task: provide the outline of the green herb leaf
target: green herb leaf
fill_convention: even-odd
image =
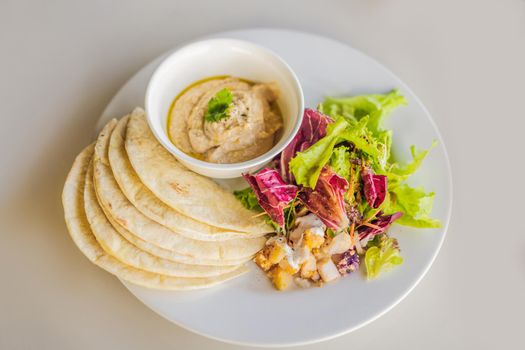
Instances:
[[[250,210],[263,211],[263,208],[259,204],[256,196],[251,187],[240,190],[234,191],[234,194],[237,199],[240,200],[243,206]],[[282,228],[275,222],[265,213],[262,217],[267,224],[273,227],[275,232],[281,232]]]
[[[204,118],[206,122],[216,122],[229,117],[229,109],[233,101],[233,96],[230,90],[225,88],[217,92],[217,93],[208,103],[208,108],[205,114]]]
[[[336,232],[330,228],[327,228],[326,232],[328,236],[332,238],[336,236]]]
[[[244,207],[251,210],[258,210],[262,211],[262,209],[259,204],[256,196],[251,187],[249,187],[242,190],[234,191],[234,194],[236,198],[240,200]]]

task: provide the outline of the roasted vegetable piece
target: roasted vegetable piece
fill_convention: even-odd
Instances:
[[[327,257],[322,259],[317,262],[317,269],[319,274],[324,282],[329,282],[337,279],[341,276],[340,275],[336,266],[330,257]]]
[[[347,251],[343,253],[339,261],[336,265],[340,274],[342,275],[349,274],[353,272],[358,270],[360,262],[359,257],[359,255],[353,250],[347,250]]]

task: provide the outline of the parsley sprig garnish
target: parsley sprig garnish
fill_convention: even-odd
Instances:
[[[208,103],[208,108],[205,114],[204,118],[206,122],[217,122],[221,120],[229,117],[229,110],[231,105],[233,101],[233,96],[230,90],[225,88],[216,93],[216,94]]]

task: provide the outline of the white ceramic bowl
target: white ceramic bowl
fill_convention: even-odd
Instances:
[[[156,69],[149,82],[146,92],[145,106],[149,125],[159,142],[167,149],[182,163],[192,170],[206,176],[216,178],[230,178],[239,177],[243,173],[258,170],[276,156],[293,138],[297,132],[302,121],[304,102],[303,92],[296,74],[292,70],[279,56],[264,47],[245,41],[230,39],[211,39],[192,43],[177,50],[168,56]],[[277,102],[283,115],[284,126],[279,140],[271,150],[260,156],[251,160],[239,163],[227,164],[215,164],[196,159],[179,150],[169,139],[167,131],[167,120],[170,107],[176,96],[183,90],[194,82],[210,77],[224,75],[238,77],[257,82],[276,82],[280,89],[280,96]]]

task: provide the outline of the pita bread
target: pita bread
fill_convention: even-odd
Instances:
[[[253,217],[255,213],[243,207],[233,194],[226,190],[210,179],[195,173],[181,164],[156,140],[147,123],[143,110],[138,108],[133,111],[127,126],[125,146],[132,166],[140,179],[159,199],[178,212],[209,225],[237,231],[263,235],[274,231],[259,217]]]
[[[158,257],[151,254],[136,247],[119,234],[110,223],[104,213],[97,200],[92,178],[93,173],[91,165],[86,175],[84,195],[84,206],[90,227],[98,242],[106,252],[128,265],[144,270],[170,276],[181,277],[204,277],[215,276],[235,270],[236,266],[219,266],[193,265],[176,262]]]
[[[174,261],[188,264],[199,265],[224,266],[229,265],[240,265],[250,260],[246,258],[238,260],[213,260],[200,258],[196,258],[180,254],[170,250],[164,249],[145,241],[134,235],[119,224],[106,212],[106,216],[112,225],[117,231],[120,234],[127,240],[140,249],[158,257]],[[103,211],[104,207],[102,207]]]
[[[171,230],[191,239],[215,241],[220,240],[226,240],[234,238],[249,238],[255,236],[260,236],[260,234],[250,234],[243,232],[222,229],[200,222],[182,214],[170,207],[154,195],[141,181],[135,172],[129,160],[125,147],[125,141],[126,129],[129,119],[128,115],[119,121],[111,136],[110,145],[108,153],[110,165],[113,170],[114,177],[123,193],[133,205],[146,216],[155,221],[165,226]]]
[[[265,237],[246,239],[235,239],[214,242],[193,240],[172,231],[147,217],[134,206],[122,192],[113,175],[119,171],[112,171],[109,164],[108,151],[111,132],[115,126],[116,121],[112,121],[106,125],[100,134],[95,146],[94,163],[94,178],[96,191],[101,204],[114,220],[131,233],[143,240],[156,245],[164,249],[171,250],[190,257],[217,260],[232,260],[249,259],[265,245]]]
[[[69,173],[63,190],[62,197],[66,224],[71,237],[76,245],[89,260],[100,267],[122,279],[145,287],[169,290],[186,290],[210,287],[238,276],[247,271],[246,267],[241,267],[233,271],[216,277],[202,278],[178,278],[149,272],[132,267],[121,262],[105,252],[99,244],[91,231],[84,209],[84,200],[83,195],[85,184],[85,178],[89,163],[93,153],[94,145],[90,145],[77,156]]]

